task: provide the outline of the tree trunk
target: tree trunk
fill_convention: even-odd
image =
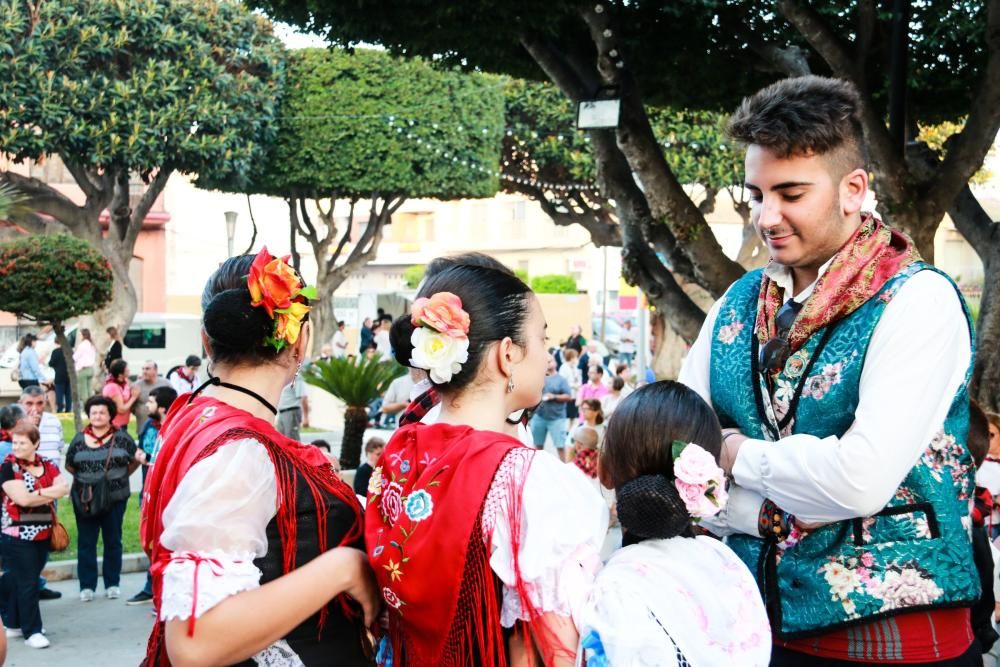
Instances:
[[[341,468],[345,470],[354,469],[359,467],[364,435],[368,422],[368,414],[367,407],[361,406],[347,406],[345,410],[343,439],[341,443],[340,458]]]
[[[949,212],[957,228],[975,249],[984,264],[984,279],[978,319],[976,326],[976,355],[970,389],[970,393],[985,409],[1000,413],[1000,223],[993,221],[967,185],[955,200]]]
[[[988,262],[984,259],[984,281],[976,332],[976,353],[970,391],[972,397],[976,399],[984,409],[994,412],[1000,412],[1000,303],[998,297],[1000,293],[1000,249],[996,249]]]
[[[336,331],[336,318],[334,306],[334,293],[343,281],[331,281],[328,276],[321,276],[317,281],[317,290],[320,296],[310,313],[310,319],[314,333],[312,346],[314,353],[322,348],[322,345],[331,342]]]

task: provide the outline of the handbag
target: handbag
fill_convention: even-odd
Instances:
[[[55,508],[52,506],[51,514],[52,516],[51,529],[49,541],[49,550],[52,552],[61,552],[67,549],[70,540],[68,532],[64,525],[59,520]]]
[[[72,489],[71,498],[78,513],[85,518],[99,518],[108,512],[112,504],[110,496],[110,483],[107,475],[111,457],[114,447],[114,438],[109,443],[108,455],[104,465],[103,476],[95,482],[90,484],[74,484]]]

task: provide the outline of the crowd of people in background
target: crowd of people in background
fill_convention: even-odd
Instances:
[[[65,357],[59,347],[53,349],[46,365],[37,357],[37,336],[27,333],[20,342],[19,382],[22,388],[19,402],[0,408],[0,487],[3,491],[0,527],[0,557],[4,574],[0,581],[0,609],[8,638],[23,638],[27,647],[44,649],[52,642],[44,635],[39,602],[60,598],[62,594],[49,588],[41,574],[48,560],[57,498],[71,507],[75,529],[80,602],[93,601],[98,585],[98,540],[104,547],[100,555],[104,594],[109,600],[120,598],[123,549],[123,520],[131,494],[130,477],[141,465],[143,486],[156,453],[157,436],[164,417],[179,393],[188,393],[199,385],[200,356],[191,355],[163,376],[155,361],[144,361],[139,376],[133,379],[129,365],[122,357],[122,341],[115,328],[108,328],[110,343],[97,373],[97,350],[87,329],[80,330],[72,361],[77,374],[77,388],[82,404],[84,427],[67,441],[60,413],[71,419],[73,408]],[[130,605],[152,602],[151,577],[142,590],[126,601]],[[100,387],[94,387],[95,378],[104,378]]]

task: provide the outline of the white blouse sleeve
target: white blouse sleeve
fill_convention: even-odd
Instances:
[[[266,527],[277,511],[277,485],[273,465],[263,445],[254,439],[243,439],[223,446],[210,456],[192,466],[182,480],[163,513],[164,529],[160,539],[162,545],[174,553],[163,574],[163,599],[159,612],[161,621],[190,618],[192,610],[196,619],[231,595],[258,587],[262,573],[252,562],[267,553]]]
[[[529,612],[523,608],[518,592],[510,525],[510,507],[515,504],[508,501],[513,488],[509,480],[525,479],[521,493],[520,545],[517,562],[531,605],[537,613],[553,612],[566,617],[576,617],[584,605],[595,575],[600,567],[600,551],[607,532],[609,514],[607,504],[585,476],[548,453],[523,448],[514,450],[506,457],[491,486],[484,515],[492,517],[490,525],[483,528],[490,531],[492,550],[490,566],[503,583],[501,622],[504,627],[512,627],[517,620],[530,620]],[[529,465],[526,477],[522,473]]]

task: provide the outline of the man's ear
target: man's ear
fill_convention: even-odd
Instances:
[[[840,203],[842,210],[842,214],[846,217],[854,215],[860,212],[868,193],[868,172],[864,169],[858,168],[844,175],[840,183]]]

